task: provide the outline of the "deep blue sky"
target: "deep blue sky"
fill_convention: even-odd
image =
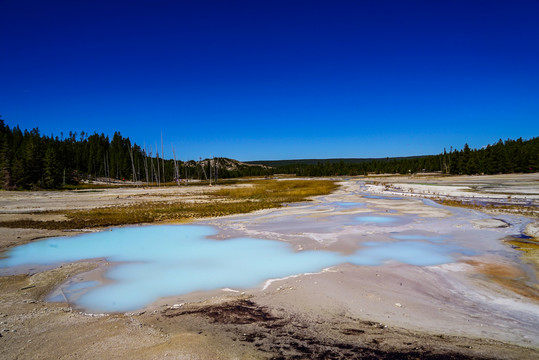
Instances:
[[[182,160],[221,155],[242,160],[309,158],[402,156],[439,153],[450,146],[461,148],[466,142],[473,148],[509,138],[539,136],[539,0],[517,1],[429,1],[335,1],[255,0],[236,1],[90,0],[0,0],[0,114],[9,126],[40,129],[41,133],[59,135],[70,131],[112,134],[117,130],[140,145],[155,146],[163,134],[166,156],[171,156],[171,143]]]

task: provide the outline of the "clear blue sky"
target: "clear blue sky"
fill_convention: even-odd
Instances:
[[[440,153],[451,146],[460,148],[466,143],[475,148],[504,139],[539,136],[539,0],[363,1],[228,0],[222,1],[104,0],[0,0],[0,114],[8,125],[30,129],[38,126],[41,133],[59,135],[70,131],[112,134],[117,130],[140,145],[159,145],[162,133],[167,157],[173,144],[181,160],[212,156],[222,156],[243,160],[311,158],[403,156]]]

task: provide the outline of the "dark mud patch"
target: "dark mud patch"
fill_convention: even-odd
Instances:
[[[262,322],[275,322],[280,319],[272,315],[263,307],[257,306],[253,301],[243,299],[233,301],[221,304],[209,305],[197,308],[187,308],[178,310],[174,309],[169,309],[164,311],[163,316],[170,318],[188,314],[198,314],[210,318],[214,323],[229,324],[248,324]]]
[[[172,326],[189,322],[192,330],[229,338],[233,343],[252,349],[258,353],[260,358],[277,360],[284,359],[485,359],[510,358],[518,354],[517,358],[533,358],[537,353],[532,350],[488,340],[482,340],[451,336],[429,334],[388,327],[383,324],[344,316],[334,317],[311,317],[305,314],[288,313],[283,309],[272,309],[262,306],[251,300],[242,298],[215,304],[188,304],[178,309],[167,309],[161,312],[162,320]]]
[[[519,234],[510,236],[515,239],[523,239],[527,240],[529,239],[533,239],[533,237],[531,236],[529,236],[523,233]]]

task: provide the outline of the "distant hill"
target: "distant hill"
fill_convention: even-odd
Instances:
[[[247,167],[259,167],[262,169],[269,169],[271,166],[263,164],[246,163],[233,159],[221,157],[217,158],[200,160],[197,165],[206,167],[210,166],[214,167],[216,166],[223,170],[232,171],[240,171]]]
[[[316,165],[319,163],[326,164],[334,164],[338,163],[351,164],[357,164],[370,162],[375,161],[381,161],[379,162],[388,161],[401,160],[416,159],[424,157],[430,155],[425,155],[421,156],[396,157],[376,158],[340,158],[318,159],[302,159],[280,160],[265,160],[245,161],[244,164],[263,165],[274,167],[278,167],[292,165],[296,164],[307,165]]]

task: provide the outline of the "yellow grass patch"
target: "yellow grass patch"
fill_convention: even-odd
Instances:
[[[128,205],[98,208],[87,210],[77,210],[60,212],[69,219],[65,221],[48,221],[24,220],[0,222],[0,226],[5,227],[59,229],[74,229],[146,223],[161,221],[176,222],[184,222],[192,219],[223,216],[250,212],[265,209],[279,207],[286,203],[305,201],[311,196],[326,195],[330,193],[338,186],[333,181],[321,180],[290,180],[286,181],[270,180],[258,180],[246,183],[248,186],[229,188],[214,191],[208,190],[204,195],[208,198],[195,202],[182,201],[181,197],[170,201],[154,202],[146,202]]]

